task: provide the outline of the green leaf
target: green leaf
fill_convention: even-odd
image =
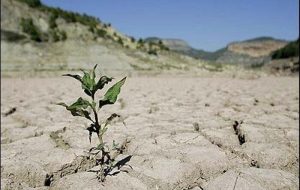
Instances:
[[[81,70],[84,74],[82,78],[80,75],[65,74],[62,76],[68,76],[74,78],[82,83],[82,88],[83,88],[85,93],[90,96],[93,96],[95,94],[95,90],[94,90],[96,85],[95,80],[96,76],[95,74],[95,70],[97,66],[97,64],[96,64],[89,74],[87,71]]]
[[[104,86],[106,84],[112,81],[113,78],[110,78],[106,76],[102,76],[102,78],[101,76],[97,83],[94,90],[96,92],[99,88],[101,90]]]
[[[91,106],[91,103],[88,101],[80,97],[81,98],[78,98],[76,102],[69,106],[68,105],[68,109],[81,109],[81,108],[85,109],[90,106]]]
[[[91,78],[90,74],[84,71],[82,72],[84,72],[84,76],[82,78],[82,88],[83,88],[85,93],[90,96],[92,95],[92,91],[94,87],[94,83],[95,83],[93,79]]]
[[[109,124],[110,124],[113,119],[117,117],[119,117],[121,116],[115,113],[114,113],[112,114],[111,115],[111,116],[107,118],[105,123],[104,126],[105,127]]]
[[[126,77],[124,77],[124,78],[115,84],[110,88],[108,90],[105,94],[104,97],[104,99],[99,101],[99,108],[100,108],[105,105],[110,104],[114,104],[116,101],[121,89],[122,85],[125,83]]]
[[[62,103],[58,103],[55,105],[60,105],[66,107],[68,107],[66,104],[61,102]]]
[[[95,81],[95,76],[96,78],[95,71],[95,70],[97,66],[97,64],[96,64],[93,69],[91,73],[91,77],[93,81]],[[96,82],[94,82],[94,83],[95,83]]]
[[[80,98],[82,97],[78,98],[76,102],[69,106],[64,103],[60,103],[56,104],[59,105],[63,106],[69,111],[70,111],[73,116],[79,116],[84,117],[92,121],[91,117],[89,115],[91,114],[86,110],[88,107],[92,107],[92,105],[89,101],[82,99],[84,98]]]
[[[68,74],[65,74],[61,76],[68,76],[74,78],[79,81],[82,82],[82,80],[81,76],[77,75]]]

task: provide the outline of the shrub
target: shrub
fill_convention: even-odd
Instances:
[[[158,55],[156,50],[150,49],[148,52],[148,54],[152,55],[156,55],[157,56]]]
[[[136,41],[134,37],[132,37],[130,38],[132,43],[134,43]]]
[[[103,37],[106,37],[107,32],[105,31],[107,30],[102,29],[98,29],[96,30],[97,36],[105,38]]]
[[[159,39],[158,44],[162,46],[163,44],[162,40],[160,40]]]
[[[67,35],[65,31],[63,30],[59,30],[56,28],[57,29],[50,30],[49,33],[53,42],[63,41],[67,39]]]
[[[92,33],[94,33],[95,32],[95,28],[91,26],[90,25],[88,30]]]
[[[111,24],[109,23],[106,24],[105,22],[103,25],[104,29],[105,28],[111,27]]]
[[[121,37],[119,37],[117,41],[121,46],[124,46],[124,43]]]
[[[20,26],[21,26],[23,32],[29,35],[31,39],[35,41],[40,42],[42,41],[41,34],[37,27],[34,24],[32,19],[31,18],[25,19],[26,18],[21,18]]]
[[[169,48],[163,44],[162,40],[159,40],[158,45],[161,50],[164,50],[169,51]]]
[[[52,30],[53,29],[57,27],[56,20],[58,17],[58,15],[54,13],[52,13],[49,18],[49,26]]]
[[[137,42],[137,48],[143,48],[144,46],[144,40],[140,38]]]
[[[138,41],[139,44],[144,44],[144,40],[140,38]]]
[[[97,91],[102,89],[107,84],[112,81],[113,78],[105,76],[101,76],[96,82],[95,70],[97,66],[96,64],[93,69],[89,72],[83,71],[83,76],[77,75],[68,74],[62,75],[71,77],[79,81],[85,94],[89,96],[91,100],[87,100],[81,97],[78,98],[77,101],[70,105],[66,105],[65,103],[58,103],[58,105],[64,106],[73,116],[77,116],[86,118],[91,122],[90,126],[86,129],[89,131],[89,140],[91,144],[91,140],[92,134],[96,133],[98,137],[99,143],[97,146],[90,149],[90,152],[96,150],[96,155],[101,154],[95,162],[102,168],[98,172],[97,178],[101,181],[105,181],[105,176],[109,174],[116,166],[117,163],[114,163],[117,154],[112,155],[111,150],[120,150],[120,147],[113,141],[112,147],[107,146],[107,143],[103,141],[103,136],[106,132],[112,120],[117,117],[121,117],[118,114],[114,113],[103,122],[101,123],[99,119],[98,111],[104,106],[115,103],[120,92],[121,88],[125,84],[126,76],[121,80],[108,89],[103,98],[98,101],[95,100],[95,95]],[[93,116],[90,115],[93,114]],[[121,151],[118,152],[121,153]]]

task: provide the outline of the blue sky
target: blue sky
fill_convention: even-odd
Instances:
[[[43,3],[47,5],[87,14],[98,17],[104,22],[111,23],[113,27],[125,34],[138,38],[142,38],[155,36],[165,38],[179,38],[185,40],[192,46],[196,48],[212,51],[216,50],[225,46],[230,42],[243,40],[261,36],[269,36],[282,39],[293,40],[299,37],[299,0],[85,0],[42,0]]]

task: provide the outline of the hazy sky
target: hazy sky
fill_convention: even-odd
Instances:
[[[93,16],[99,17],[101,21],[109,23],[121,32],[136,38],[142,38],[155,36],[165,38],[179,38],[185,40],[193,47],[212,51],[223,47],[230,42],[242,40],[262,36],[271,36],[277,38],[289,40],[293,40],[299,37],[299,0],[84,0],[41,0],[44,4],[82,13],[86,13]]]

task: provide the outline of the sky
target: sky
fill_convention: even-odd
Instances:
[[[66,10],[82,13],[97,17],[102,21],[106,23],[111,23],[113,27],[124,34],[138,38],[154,37],[182,39],[189,43],[192,47],[209,51],[214,51],[226,46],[230,42],[244,40],[262,36],[269,36],[281,39],[290,40],[296,40],[299,36],[299,0],[84,0],[42,0],[43,3],[50,6],[59,7]]]

